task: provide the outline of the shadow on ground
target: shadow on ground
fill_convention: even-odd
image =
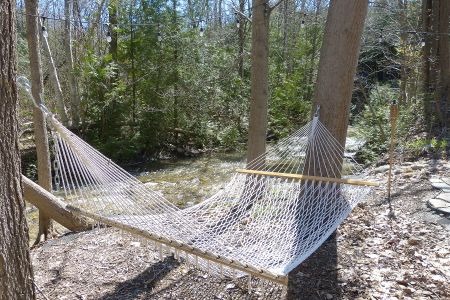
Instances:
[[[163,260],[156,263],[151,266],[137,276],[121,283],[116,286],[115,290],[98,299],[101,300],[113,300],[134,299],[139,298],[142,294],[147,293],[152,290],[157,283],[162,279],[172,270],[179,266],[179,262],[172,257],[174,256],[169,256]]]
[[[333,233],[330,237],[317,251],[290,273],[286,299],[293,300],[307,299],[310,300],[327,298],[327,294],[333,297],[332,299],[340,299],[340,290],[338,285],[337,254],[337,248],[336,233]]]

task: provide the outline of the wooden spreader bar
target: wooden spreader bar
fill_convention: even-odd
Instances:
[[[67,209],[75,214],[93,219],[104,224],[114,227],[156,242],[185,252],[202,258],[249,274],[254,276],[280,284],[287,285],[288,281],[288,277],[275,274],[265,270],[246,264],[241,263],[221,256],[208,251],[204,251],[190,245],[163,237],[129,225],[124,224],[106,217],[84,211],[68,204]]]
[[[272,177],[276,177],[287,178],[297,180],[307,180],[327,182],[332,182],[346,184],[361,186],[379,186],[380,184],[376,182],[365,181],[361,180],[351,179],[333,178],[325,177],[311,176],[298,174],[286,173],[273,172],[253,170],[247,169],[238,169],[235,171],[239,173],[259,175]]]

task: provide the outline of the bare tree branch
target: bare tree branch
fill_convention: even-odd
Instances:
[[[249,17],[239,10],[234,6],[232,6],[232,7],[235,12],[236,13],[243,17],[245,19],[250,23],[252,23],[251,19]]]

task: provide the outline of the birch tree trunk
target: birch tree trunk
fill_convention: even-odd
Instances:
[[[340,0],[331,0],[326,23],[320,58],[318,74],[314,97],[313,108],[320,106],[319,118],[341,145],[345,145],[354,80],[360,47],[360,42],[368,7],[368,1]],[[336,268],[337,258],[335,234],[321,246],[313,256],[308,259],[310,270],[304,270],[303,264],[289,274],[288,287],[285,299],[310,299],[317,298],[317,287],[302,286],[301,276],[295,277],[302,272],[309,272],[308,276],[312,276],[324,281],[325,288],[320,288],[321,292],[331,293],[338,290]],[[321,176],[319,170],[312,170],[316,173],[306,175]],[[333,295],[337,300],[339,295]],[[313,264],[317,265],[311,270]],[[326,290],[327,286],[331,290]]]
[[[65,49],[66,57],[68,61],[67,66],[67,73],[69,78],[70,90],[71,113],[72,121],[72,127],[77,128],[79,127],[80,119],[80,99],[78,93],[77,81],[74,72],[74,64],[72,46],[71,17],[72,16],[71,12],[73,8],[72,0],[64,0],[65,28]]]
[[[7,0],[0,2],[0,121],[0,168],[1,172],[0,181],[0,300],[11,300],[32,299],[36,298],[33,282],[33,275],[29,251],[28,228],[24,212],[25,204],[22,198],[21,173],[18,138],[17,93],[16,78],[17,74],[16,67],[16,34],[15,1]]]
[[[27,25],[27,36],[31,73],[32,94],[35,100],[38,104],[42,104],[42,93],[43,91],[41,63],[39,48],[39,20],[37,16],[39,15],[38,8],[38,0],[27,0],[25,2]],[[43,112],[34,106],[33,113],[33,119],[37,157],[38,173],[38,179],[39,185],[48,191],[51,191],[51,179],[50,160],[48,138],[46,128],[46,121]],[[49,234],[52,230],[52,226],[51,221],[45,213],[39,210],[39,231],[35,243],[39,243],[43,234],[46,240]]]

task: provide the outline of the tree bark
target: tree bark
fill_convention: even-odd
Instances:
[[[78,93],[77,80],[74,73],[74,64],[72,46],[71,18],[72,14],[71,13],[73,6],[72,0],[64,0],[65,27],[65,43],[64,47],[66,56],[68,63],[66,64],[67,68],[67,74],[69,79],[70,91],[71,114],[72,120],[72,127],[78,128],[80,123],[80,99]]]
[[[252,54],[251,61],[252,65],[251,76],[251,95],[250,110],[249,131],[247,157],[247,164],[265,152],[267,131],[268,88],[268,34],[270,14],[270,8],[267,0],[253,0],[252,4],[253,8],[252,17]],[[249,165],[246,167],[250,168],[253,166]]]
[[[32,299],[36,298],[33,282],[33,274],[29,250],[28,228],[24,212],[25,204],[22,198],[22,190],[20,178],[21,174],[18,137],[18,116],[17,112],[18,104],[16,80],[17,73],[16,66],[16,32],[15,1],[7,0],[0,2],[0,128],[0,168],[1,172],[0,181],[0,300],[11,300]]]
[[[109,44],[109,52],[112,56],[112,61],[117,62],[118,39],[118,34],[116,29],[117,25],[117,0],[111,0],[108,7],[109,17],[109,27],[110,25],[109,32],[111,37],[111,41]]]
[[[445,128],[448,126],[448,106],[450,87],[450,57],[449,42],[450,42],[448,34],[441,34],[449,32],[449,19],[450,15],[449,4],[448,0],[439,0],[439,10],[438,14],[439,20],[438,32],[441,33],[437,36],[439,37],[438,47],[439,75],[438,82],[439,82],[437,91],[436,91],[440,106],[440,110],[442,115],[441,126]]]
[[[368,7],[368,1],[340,0],[331,0],[326,23],[320,58],[318,74],[313,105],[314,109],[320,105],[319,118],[340,144],[344,146],[347,133],[351,99],[360,46],[360,42]],[[337,257],[337,252],[335,234],[321,246],[312,257],[289,274],[288,287],[285,299],[310,299],[317,298],[316,290],[320,290],[325,293],[332,293],[339,290],[337,286],[337,273],[336,269]],[[309,266],[317,264],[316,271],[307,270],[309,276],[317,277],[325,282],[323,288],[306,286],[298,275],[305,271],[304,264]],[[306,175],[321,176],[320,170],[314,169]],[[335,174],[341,174],[339,169]],[[327,270],[325,275],[322,270]],[[334,298],[340,298],[337,294]]]
[[[245,77],[244,76],[244,54],[245,32],[245,26],[244,22],[246,21],[242,15],[241,14],[237,14],[236,18],[237,17],[239,21],[238,36],[238,73],[241,78]],[[245,8],[245,0],[239,0],[239,10],[243,15]]]
[[[431,85],[431,51],[432,41],[430,35],[425,35],[424,40],[425,44],[422,50],[422,85],[423,101],[424,117],[427,130],[429,135],[431,131],[432,122],[431,95],[432,88]],[[432,0],[422,0],[422,31],[427,32],[431,32],[431,22]]]
[[[354,77],[358,60],[360,45],[360,41],[364,25],[368,5],[367,1],[338,0],[332,0],[330,4],[324,36],[323,44],[321,49],[320,60],[314,98],[313,107],[320,105],[320,120],[328,129],[343,147],[346,139]]]
[[[400,93],[399,102],[401,105],[405,105],[407,101],[407,89],[408,75],[406,67],[407,61],[408,60],[407,53],[407,39],[408,35],[407,30],[407,0],[398,0],[398,5],[400,12],[400,27],[402,32],[400,35],[400,41],[402,52],[401,56],[400,77]]]
[[[35,100],[38,105],[42,103],[42,95],[43,89],[41,63],[39,48],[39,23],[38,0],[27,0],[25,2],[27,25],[27,36],[31,73],[32,94]],[[46,128],[46,121],[43,112],[34,106],[33,113],[33,120],[37,155],[38,175],[38,184],[48,191],[51,191],[51,180],[50,159],[47,133]],[[41,240],[42,234],[46,240],[52,230],[51,220],[44,212],[39,211],[39,232],[35,242],[37,243]]]

